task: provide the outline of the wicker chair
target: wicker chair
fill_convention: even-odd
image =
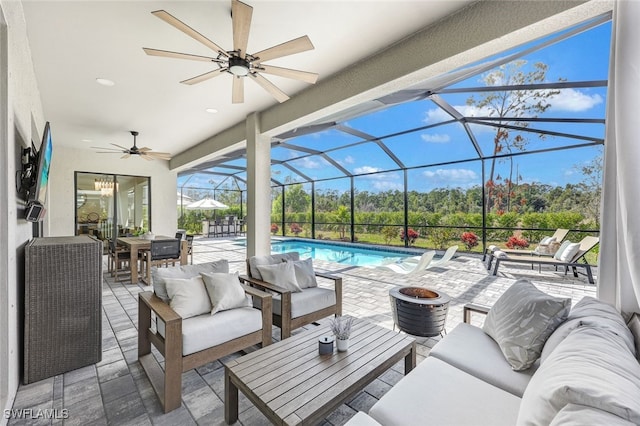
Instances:
[[[142,261],[146,266],[146,276],[148,280],[150,278],[152,266],[169,266],[169,262],[174,267],[176,262],[181,263],[181,239],[164,239],[162,240],[152,240],[151,242],[150,249],[143,254]]]
[[[131,253],[126,247],[116,244],[114,240],[109,240],[109,254],[108,270],[115,279],[120,282],[126,281],[126,279],[120,279],[120,275],[130,275],[130,269]]]

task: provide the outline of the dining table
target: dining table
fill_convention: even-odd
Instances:
[[[130,249],[130,261],[131,283],[138,283],[140,279],[138,267],[138,263],[139,253],[142,251],[146,251],[150,250],[152,240],[140,237],[120,237],[116,239],[118,243]],[[181,247],[180,264],[182,265],[187,264],[188,249],[186,240],[181,241]],[[156,236],[153,238],[157,240],[168,239],[174,239],[173,237],[163,236]]]

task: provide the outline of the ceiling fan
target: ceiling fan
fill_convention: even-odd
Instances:
[[[290,98],[275,85],[264,77],[262,73],[300,80],[312,84],[317,81],[318,74],[304,71],[267,65],[262,62],[314,49],[313,45],[307,35],[303,36],[252,54],[247,54],[247,47],[251,23],[253,8],[238,0],[232,0],[233,51],[226,51],[215,43],[164,10],[155,11],[151,13],[216,52],[216,57],[211,57],[147,48],[142,48],[148,55],[200,61],[214,62],[219,68],[180,82],[191,85],[202,82],[217,76],[225,74],[231,74],[233,78],[232,93],[232,103],[244,103],[244,79],[248,77],[256,82],[281,103]]]
[[[97,153],[106,153],[111,154],[124,153],[121,159],[129,158],[132,155],[139,155],[144,159],[150,161],[155,159],[170,160],[171,156],[169,153],[152,151],[151,148],[146,147],[138,148],[136,142],[136,138],[140,132],[134,131],[129,131],[134,138],[134,145],[130,148],[126,148],[120,145],[112,143],[110,143],[118,148],[91,147],[102,151],[97,151]]]

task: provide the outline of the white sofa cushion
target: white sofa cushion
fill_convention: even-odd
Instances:
[[[440,359],[429,356],[411,372],[389,390],[369,411],[369,415],[379,423],[387,426],[394,425],[410,426],[427,424],[441,426],[490,425],[494,426],[505,425],[513,426],[516,422],[520,402],[519,398],[448,364]]]
[[[290,252],[288,253],[284,253],[271,255],[257,256],[253,256],[249,258],[249,270],[251,277],[260,280],[264,280],[260,272],[257,267],[259,265],[270,265],[284,262],[288,260],[296,261],[299,260],[299,252]]]
[[[633,426],[635,424],[608,412],[594,408],[575,404],[568,404],[559,411],[549,426],[576,426],[595,425],[618,426]]]
[[[548,337],[568,316],[571,305],[571,298],[558,298],[547,294],[539,290],[528,280],[522,279],[512,284],[501,296],[490,309],[482,329],[498,343],[506,359],[514,370],[526,370],[537,360]]]
[[[540,367],[531,380],[523,396],[517,425],[549,425],[563,407],[570,403],[588,406],[609,412],[639,425],[640,422],[640,366],[622,337],[607,329],[589,325],[584,325],[572,331],[558,346]]]
[[[378,422],[363,412],[359,411],[346,423],[345,422],[344,426],[382,426]]]
[[[499,345],[480,328],[465,323],[461,323],[443,339],[434,346],[429,354],[493,385],[521,398],[532,376],[539,364],[535,362],[529,369],[521,371],[514,371],[506,361]]]
[[[170,305],[173,310],[184,319],[210,312],[212,308],[203,280],[201,276],[197,276],[189,279],[171,278],[167,278],[165,281],[167,292],[170,299]]]
[[[217,261],[194,265],[186,265],[163,268],[152,267],[152,282],[155,295],[167,303],[169,299],[166,288],[166,278],[178,278],[187,279],[199,276],[200,272],[211,273],[217,272],[222,273],[228,273],[229,271],[228,260],[219,260]]]
[[[207,314],[194,317],[184,320],[182,324],[183,344],[183,356],[195,353],[208,348],[218,345],[254,332],[262,329],[262,316],[260,311],[249,307],[243,307],[219,312],[214,315]]]
[[[336,304],[336,293],[332,290],[319,287],[305,289],[301,292],[291,293],[291,318],[296,318],[328,307]],[[272,301],[273,313],[281,316],[281,295],[273,295]]]
[[[589,296],[585,296],[572,308],[566,321],[556,329],[552,335],[547,340],[541,354],[541,363],[544,363],[546,359],[559,344],[575,329],[584,325],[591,325],[600,328],[606,328],[622,338],[631,352],[637,354],[634,342],[634,337],[629,329],[620,313],[611,305]]]

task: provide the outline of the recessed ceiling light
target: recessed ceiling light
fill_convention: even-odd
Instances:
[[[207,108],[205,111],[212,114],[218,113],[218,110],[214,108]]]
[[[92,142],[92,140],[90,139],[82,139],[81,142],[88,143]]]
[[[115,81],[114,83],[112,80],[101,78],[96,78],[96,82],[101,85],[110,87],[115,85]]]

